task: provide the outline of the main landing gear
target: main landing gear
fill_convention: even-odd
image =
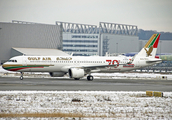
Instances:
[[[88,81],[93,81],[93,79],[94,79],[92,75],[88,75],[87,78]]]
[[[23,80],[23,74],[25,73],[21,72],[20,80]]]
[[[93,81],[93,79],[94,79],[92,75],[88,75],[87,78],[88,81]],[[79,80],[81,78],[74,78],[75,80]]]

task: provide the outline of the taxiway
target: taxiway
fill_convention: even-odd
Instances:
[[[95,79],[92,81],[87,81],[86,79],[76,80],[64,78],[65,79],[59,78],[61,79],[53,78],[24,78],[24,80],[19,80],[19,78],[13,77],[0,77],[0,89],[1,91],[16,90],[37,90],[39,91],[44,90],[67,91],[144,91],[148,90],[157,91],[172,91],[172,80],[141,80],[133,79],[135,80],[129,79]]]

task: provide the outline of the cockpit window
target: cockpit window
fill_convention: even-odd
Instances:
[[[17,60],[8,60],[8,62],[17,62]]]

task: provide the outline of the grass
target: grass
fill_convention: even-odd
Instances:
[[[76,113],[25,113],[21,114],[9,113],[2,113],[0,114],[0,118],[14,118],[18,117],[18,118],[22,117],[26,117],[27,119],[27,117],[40,118],[56,117],[62,117],[66,118],[64,117],[77,118],[108,118],[106,117],[119,118],[124,117],[124,116],[128,118],[134,117],[138,118],[138,116],[136,117],[137,116],[133,116],[133,112],[125,112],[127,113],[123,116],[121,116],[122,112],[118,114],[117,114],[114,112],[112,112],[111,115],[108,116],[104,114],[105,115],[101,114],[103,115],[83,115],[79,113],[78,114]],[[150,118],[153,113],[151,112],[147,112],[146,110],[145,114],[151,114],[150,116]],[[172,112],[171,112],[167,114],[172,114]],[[160,117],[160,116],[162,117],[161,115],[157,116]]]
[[[0,118],[5,117],[86,117],[81,114],[69,113],[27,113],[19,114],[11,113],[5,114],[7,113],[2,114],[1,112],[0,117]]]

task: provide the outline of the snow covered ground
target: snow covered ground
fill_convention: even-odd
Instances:
[[[145,92],[128,92],[98,91],[0,91],[0,115],[4,113],[12,113],[16,114],[31,113],[73,113],[82,115],[82,117],[77,119],[82,119],[86,120],[93,119],[97,120],[106,119],[172,119],[172,92],[164,92],[164,97],[147,97]],[[54,118],[46,118],[40,118],[44,120],[49,119],[67,119],[63,117],[61,118],[58,117]],[[23,117],[20,119],[35,119],[32,117]],[[9,118],[1,117],[0,120],[4,120]],[[18,119],[16,116],[12,119]],[[73,119],[73,117],[71,118],[68,119]]]

